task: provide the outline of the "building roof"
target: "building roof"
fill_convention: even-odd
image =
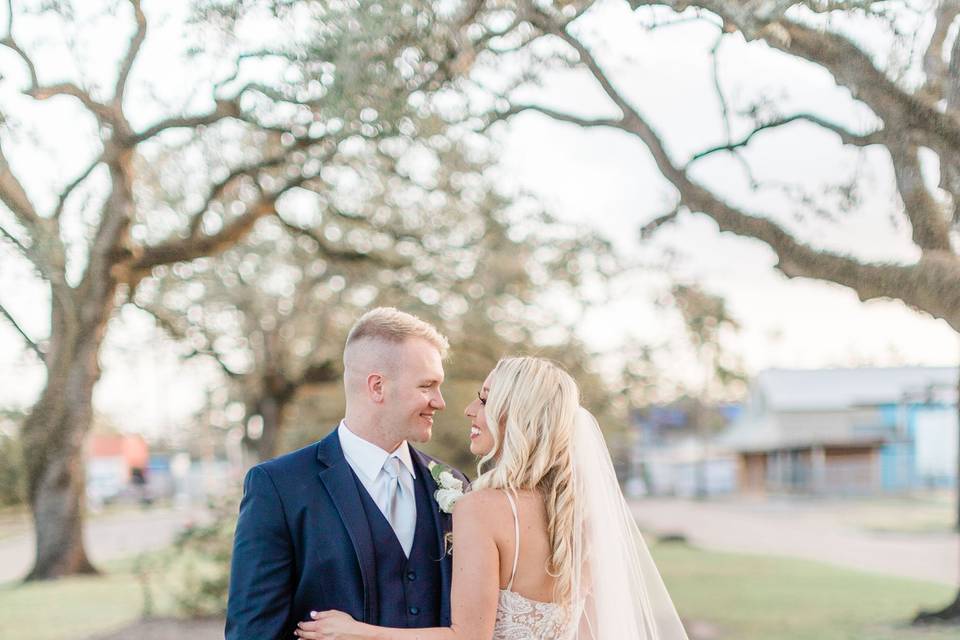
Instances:
[[[761,372],[754,381],[752,392],[762,394],[765,411],[805,411],[840,410],[860,406],[873,406],[925,399],[928,394],[943,398],[945,391],[952,402],[955,398],[958,374],[957,367],[894,367],[890,368],[860,368],[804,370],[772,369]]]

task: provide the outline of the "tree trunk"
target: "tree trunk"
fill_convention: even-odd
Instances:
[[[66,321],[62,305],[54,304],[53,319],[55,330],[47,360],[48,378],[41,396],[25,422],[23,433],[29,498],[35,526],[36,560],[26,580],[49,579],[71,574],[97,572],[88,559],[83,542],[83,506],[85,482],[83,442],[92,422],[92,392],[101,374],[97,357],[112,306],[113,290],[112,286],[106,299],[82,301],[72,316],[78,323]]]
[[[939,622],[955,622],[960,623],[960,588],[953,602],[941,610],[928,612],[923,610],[914,618],[913,624],[927,624]],[[958,467],[957,471],[958,473],[956,481],[957,519],[955,528],[960,532],[960,446],[958,446],[957,463]],[[958,369],[957,395],[958,429],[960,429],[960,369]]]
[[[256,415],[260,416],[263,425],[261,436],[255,440],[245,434],[244,441],[248,449],[258,463],[273,458],[279,453],[278,449],[284,424],[284,412],[287,402],[286,398],[264,395],[256,401],[253,411],[249,413],[248,418]]]
[[[918,625],[949,622],[955,624],[960,624],[960,592],[959,590],[957,596],[953,602],[943,609],[931,612],[921,611],[913,620],[913,625]]]

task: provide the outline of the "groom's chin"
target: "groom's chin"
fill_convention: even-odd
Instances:
[[[423,429],[416,432],[413,438],[411,438],[414,442],[421,443],[428,443],[432,436],[432,427],[429,428]]]

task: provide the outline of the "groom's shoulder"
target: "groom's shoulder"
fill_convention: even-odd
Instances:
[[[317,458],[320,441],[318,441],[296,450],[281,455],[258,464],[253,468],[262,470],[272,477],[282,477],[287,474],[302,469],[310,468],[316,465]]]

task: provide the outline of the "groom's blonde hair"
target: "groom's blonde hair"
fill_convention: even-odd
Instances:
[[[431,343],[440,353],[441,357],[445,358],[449,349],[448,340],[431,324],[422,320],[416,316],[399,310],[393,307],[377,307],[367,312],[356,321],[348,335],[345,347],[345,356],[352,344],[365,339],[380,340],[391,343],[400,343],[411,338],[421,338]]]
[[[575,498],[571,445],[575,420],[580,401],[579,388],[571,376],[557,364],[549,360],[535,357],[513,357],[500,360],[491,374],[491,384],[484,408],[488,427],[494,441],[493,449],[479,461],[478,468],[479,477],[471,485],[472,490],[488,487],[513,491],[522,489],[539,491],[545,503],[551,552],[548,562],[548,572],[556,578],[555,602],[570,602],[573,586]],[[492,460],[493,466],[487,471],[482,470]]]
[[[432,325],[415,316],[392,307],[377,307],[364,314],[355,322],[348,335],[343,353],[344,375],[344,384],[347,391],[347,403],[350,404],[351,390],[356,390],[361,386],[368,373],[375,368],[395,374],[402,364],[398,348],[408,339],[419,338],[427,341],[437,349],[442,359],[446,357],[450,346],[447,339]]]

